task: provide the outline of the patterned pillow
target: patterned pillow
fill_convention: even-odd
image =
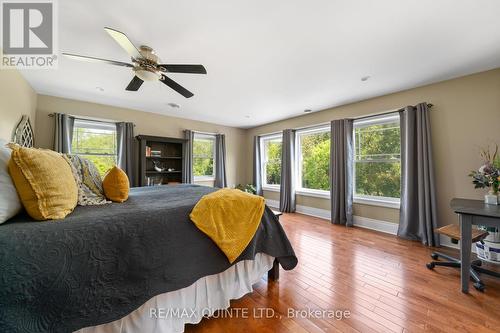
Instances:
[[[65,156],[71,164],[74,177],[78,186],[78,205],[84,206],[91,205],[100,205],[112,202],[111,201],[107,201],[104,195],[101,177],[95,165],[89,160],[76,155],[66,154]]]

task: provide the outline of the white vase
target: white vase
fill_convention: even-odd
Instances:
[[[496,194],[491,190],[484,196],[484,202],[487,204],[498,205],[499,201],[498,195]]]

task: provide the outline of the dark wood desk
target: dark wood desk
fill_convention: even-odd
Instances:
[[[461,291],[468,294],[469,286],[470,273],[471,251],[472,243],[471,239],[472,235],[472,225],[482,225],[492,227],[500,227],[500,205],[489,205],[479,200],[461,199],[456,198],[452,199],[450,204],[453,211],[459,215],[461,239],[460,245],[461,263]]]

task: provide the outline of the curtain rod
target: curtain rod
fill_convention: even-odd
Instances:
[[[358,120],[370,118],[398,112],[404,110],[404,106],[403,108],[396,109],[379,113],[376,113],[364,116],[354,118],[350,118],[348,119]],[[330,125],[331,122],[324,122],[322,123],[318,123],[316,124],[299,127],[293,128],[295,130],[300,130],[310,128],[325,126]],[[257,135],[258,137],[265,136],[277,135],[281,133],[282,133],[282,129],[277,131],[268,133],[265,133]],[[432,108],[434,104],[428,103],[427,104],[428,108]]]
[[[76,119],[87,121],[105,123],[114,124],[119,123],[119,121],[107,120],[103,120],[88,118],[84,116],[82,117],[69,114],[67,115]],[[49,113],[48,116],[50,117],[54,117],[55,115],[55,113]],[[135,126],[137,125],[133,124],[134,127],[137,127]]]
[[[394,113],[399,112],[404,110],[404,106],[403,108],[395,109],[396,110],[387,111],[380,113],[372,114],[360,117],[355,118],[351,118],[351,119],[356,120],[358,120],[370,118],[380,116]],[[427,107],[430,108],[434,107],[433,106],[433,104],[429,103],[427,103]]]

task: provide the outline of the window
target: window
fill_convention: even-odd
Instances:
[[[329,196],[330,184],[329,178],[330,156],[330,127],[320,127],[297,131],[296,139],[297,175],[297,192],[305,192],[311,194],[316,194],[322,196]]]
[[[193,149],[193,174],[195,180],[215,180],[215,136],[206,134],[196,133],[194,134]]]
[[[401,166],[400,153],[401,152],[399,114],[377,117],[375,117],[354,122],[354,196],[358,201],[371,200],[380,202],[395,203],[399,203],[400,194],[401,176]]]
[[[264,188],[271,189],[279,189],[281,178],[281,164],[282,142],[282,134],[276,134],[278,135],[266,136],[261,138],[260,144],[261,148],[262,178],[262,184]]]
[[[395,208],[399,208],[401,189],[401,157],[400,122],[398,112],[354,121],[353,138],[354,154],[353,175],[354,202]],[[295,169],[296,187],[296,194],[324,198],[330,198],[330,156],[331,134],[330,125],[322,125],[296,131],[295,154],[296,165]],[[277,134],[260,137],[262,185],[265,190],[278,191],[280,186],[281,166],[282,134]]]
[[[90,120],[75,119],[72,143],[72,154],[80,155],[94,163],[99,171],[102,176],[117,163],[117,149],[116,126],[114,123],[110,123]]]

